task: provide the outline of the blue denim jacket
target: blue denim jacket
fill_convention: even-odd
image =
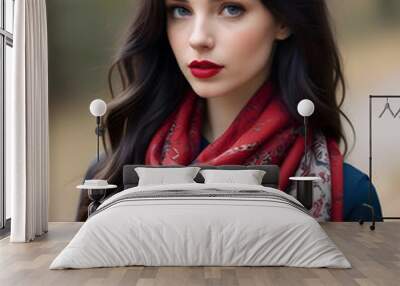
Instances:
[[[344,191],[344,217],[343,215],[345,221],[352,221],[362,219],[365,221],[370,221],[372,218],[371,214],[368,208],[362,206],[363,203],[368,203],[368,195],[369,187],[370,183],[368,175],[367,175],[355,167],[345,162],[343,165]],[[377,193],[375,187],[371,184],[371,204],[374,208],[375,212],[375,216],[378,221],[382,220],[382,212],[381,207]]]
[[[372,218],[370,210],[366,207],[362,206],[363,203],[368,203],[369,177],[364,173],[355,167],[345,162],[343,166],[344,195],[343,202],[343,215],[344,221],[357,221],[361,219],[365,221],[370,221]],[[371,204],[374,208],[375,212],[375,217],[378,221],[382,219],[382,212],[378,196],[375,188],[372,184],[371,193]],[[209,143],[203,136],[202,138],[200,150],[203,150]]]

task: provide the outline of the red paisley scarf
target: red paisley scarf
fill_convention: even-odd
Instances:
[[[247,103],[228,128],[222,135],[200,152],[201,135],[204,105],[205,101],[191,90],[187,93],[177,110],[170,115],[153,137],[146,152],[145,163],[151,165],[188,165],[192,164],[207,165],[245,165],[276,164],[280,166],[279,189],[284,191],[289,185],[289,177],[294,175],[304,154],[304,137],[300,132],[302,125],[293,120],[285,107],[271,81],[267,81]],[[329,156],[331,188],[330,192],[331,200],[331,207],[330,220],[335,221],[343,221],[343,157],[336,142],[330,138],[325,138]],[[312,129],[307,142],[312,138]]]

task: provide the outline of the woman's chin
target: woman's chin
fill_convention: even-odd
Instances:
[[[206,98],[216,97],[221,96],[228,94],[229,94],[229,89],[223,87],[223,86],[220,81],[200,81],[196,79],[190,81],[190,84],[194,92],[201,97]]]

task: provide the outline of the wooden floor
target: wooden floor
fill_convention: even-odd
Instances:
[[[240,285],[258,286],[265,285],[381,285],[387,286],[394,285],[400,285],[400,222],[378,223],[375,231],[370,231],[367,224],[361,226],[356,223],[325,223],[323,227],[349,260],[354,268],[348,270],[336,269],[315,269],[280,267],[131,267],[105,268],[78,270],[48,270],[49,265],[55,257],[66,245],[80,227],[82,223],[50,223],[48,234],[31,243],[9,243],[9,237],[0,241],[0,286],[35,285],[66,285],[70,286],[81,285],[135,285],[139,286],[165,285],[169,286],[190,285],[225,285],[229,286]]]

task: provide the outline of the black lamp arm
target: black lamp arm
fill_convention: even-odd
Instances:
[[[304,159],[305,167],[305,175],[309,175],[310,173],[308,158],[308,149],[307,136],[308,138],[307,127],[308,123],[307,116],[304,116],[304,141],[305,139],[304,151],[305,161]]]
[[[100,116],[96,116],[96,127],[95,132],[97,136],[97,161],[98,163],[100,158],[99,154],[100,136],[102,136],[104,132],[104,130],[101,125],[101,118]]]

